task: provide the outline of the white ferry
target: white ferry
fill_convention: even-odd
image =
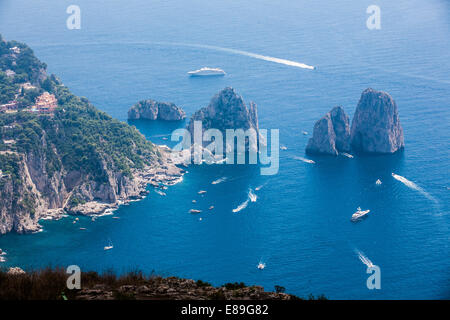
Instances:
[[[226,74],[225,71],[219,68],[213,68],[203,67],[203,68],[193,71],[188,72],[188,74],[192,77],[212,76],[223,76]]]

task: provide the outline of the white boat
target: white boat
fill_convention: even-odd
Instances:
[[[376,182],[376,185],[381,185],[382,183],[382,182],[379,178]]]
[[[226,74],[225,71],[219,68],[213,68],[203,67],[203,68],[193,71],[188,72],[188,74],[192,77],[212,76],[223,76]]]
[[[163,192],[159,190],[155,190],[155,192],[162,196],[166,196],[166,193]]]
[[[195,209],[190,209],[189,212],[190,213],[197,214],[195,213],[200,213],[203,211]]]
[[[207,191],[203,190],[201,190],[197,193],[200,195],[207,193]]]
[[[352,215],[351,220],[352,221],[354,222],[357,221],[368,214],[370,211],[371,210],[367,210],[361,211],[363,210],[359,207],[358,207],[356,212]]]
[[[110,239],[109,244],[109,245],[104,247],[104,249],[105,251],[113,249],[113,245]]]
[[[263,270],[265,267],[266,266],[265,263],[259,262],[259,264],[257,266],[258,269]]]
[[[354,156],[348,153],[343,152],[342,154],[341,152],[342,155],[348,158],[354,158]]]
[[[209,210],[213,210],[214,208],[214,206],[210,206],[209,209]]]

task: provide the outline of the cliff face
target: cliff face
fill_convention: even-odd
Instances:
[[[240,129],[247,130],[253,128],[258,136],[259,130],[257,110],[256,104],[252,102],[247,106],[241,96],[231,87],[227,87],[214,96],[208,106],[197,111],[192,117],[189,122],[188,129],[192,137],[194,136],[194,121],[201,121],[203,131],[210,129],[217,129],[222,132],[222,133],[225,138],[226,129]]]
[[[157,120],[176,121],[184,119],[186,115],[183,110],[172,103],[161,102],[157,102],[153,100],[145,100],[139,102],[130,108],[128,112],[128,119],[140,119]]]
[[[362,94],[353,118],[351,130],[351,144],[353,149],[360,152],[373,153],[393,153],[404,148],[404,141],[403,130],[400,124],[397,106],[392,97],[387,93],[368,88]]]
[[[141,168],[132,168],[131,175],[124,174],[121,170],[113,165],[113,160],[106,155],[99,162],[102,172],[102,180],[88,171],[81,169],[76,170],[63,164],[58,171],[48,172],[50,161],[45,153],[32,151],[24,154],[6,151],[0,151],[0,168],[3,173],[0,179],[0,235],[12,231],[19,233],[37,232],[40,228],[39,220],[43,218],[59,219],[64,213],[90,215],[101,214],[107,209],[115,208],[119,205],[134,199],[139,199],[146,195],[146,186],[150,183],[156,186],[161,183],[170,184],[175,181],[182,175],[183,171],[171,163],[168,151],[155,146],[156,153],[150,161]],[[43,137],[42,144],[52,144],[52,148],[59,148]],[[57,154],[57,161],[61,160],[61,155]]]
[[[313,153],[337,155],[341,152],[348,152],[350,148],[350,135],[349,120],[342,107],[335,107],[322,118],[316,122],[313,133],[313,137],[308,142],[306,149],[306,153]]]

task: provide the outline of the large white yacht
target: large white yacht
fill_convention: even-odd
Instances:
[[[189,75],[193,77],[210,76],[223,76],[226,74],[225,71],[219,68],[213,68],[203,67],[203,68],[193,71],[188,72]]]
[[[351,220],[352,221],[354,222],[357,221],[368,214],[371,211],[369,210],[362,211],[360,207],[358,207],[356,212],[352,215]]]

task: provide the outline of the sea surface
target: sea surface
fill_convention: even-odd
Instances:
[[[74,217],[42,222],[44,232],[28,235],[9,234],[0,238],[0,247],[8,252],[7,261],[0,266],[19,266],[26,269],[77,264],[84,270],[113,270],[119,273],[137,269],[162,275],[201,279],[217,285],[236,281],[261,285],[272,291],[275,285],[285,286],[287,292],[302,296],[323,294],[332,299],[433,299],[450,298],[449,214],[450,210],[450,2],[445,0],[349,1],[248,1],[182,0],[76,1],[81,9],[81,30],[66,29],[67,8],[74,0],[1,0],[0,5],[0,32],[5,39],[26,42],[48,66],[49,73],[56,73],[75,94],[87,97],[100,109],[125,122],[128,108],[141,99],[171,101],[184,108],[188,115],[207,105],[213,95],[226,86],[232,86],[248,101],[254,101],[258,106],[260,128],[280,130],[280,143],[288,149],[280,151],[280,169],[277,175],[261,176],[258,166],[191,166],[182,183],[169,188],[165,197],[152,191],[146,199],[121,208],[113,214],[121,219],[104,216],[92,222],[88,217],[73,225]],[[315,121],[338,104],[352,117],[362,91],[369,87],[389,92],[397,102],[407,145],[403,153],[382,156],[314,157],[315,164],[300,161]],[[187,123],[132,122],[149,139],[158,144],[174,145],[167,138],[173,130]],[[381,269],[381,290],[368,290],[366,268],[361,255]],[[219,67],[227,72],[226,77],[197,79],[187,77],[186,72],[206,66]],[[366,8],[373,3],[381,7],[381,30],[368,30]],[[289,60],[317,67],[313,71],[257,58],[253,54]],[[368,218],[356,224],[349,221],[358,206],[372,210]],[[258,196],[238,213],[232,211],[248,199],[249,188]],[[264,271],[255,268],[260,261],[267,263]],[[196,216],[188,212],[192,208],[204,210]],[[102,250],[111,240],[114,250]],[[211,182],[223,177],[228,179],[215,185]],[[383,185],[374,185],[379,178]]]

